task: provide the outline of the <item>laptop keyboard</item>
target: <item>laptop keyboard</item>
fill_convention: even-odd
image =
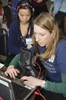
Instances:
[[[13,89],[15,96],[16,100],[24,100],[24,99],[27,95],[28,94],[29,94],[31,90],[23,86],[21,86],[17,84],[13,83]]]

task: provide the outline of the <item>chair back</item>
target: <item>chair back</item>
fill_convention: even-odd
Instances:
[[[8,33],[6,29],[0,27],[0,55],[6,55],[4,56],[8,55]]]

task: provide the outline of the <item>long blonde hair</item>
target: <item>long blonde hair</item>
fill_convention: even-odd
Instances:
[[[42,13],[36,18],[35,23],[35,24],[39,26],[44,29],[48,30],[50,33],[51,34],[53,34],[54,31],[55,34],[51,42],[44,53],[39,55],[39,54],[37,55],[41,58],[46,59],[51,57],[55,52],[56,46],[59,39],[59,31],[58,24],[55,19],[51,14],[47,13]],[[35,35],[33,35],[33,42],[36,50],[38,50],[38,45],[36,41],[35,40]],[[40,34],[39,31],[38,34]]]

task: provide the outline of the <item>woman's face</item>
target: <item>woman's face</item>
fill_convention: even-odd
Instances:
[[[29,21],[31,17],[31,13],[29,9],[19,9],[18,15],[21,23],[24,24],[28,23],[28,21]]]
[[[37,43],[42,47],[45,46],[47,47],[50,43],[52,39],[53,35],[53,34],[48,31],[47,30],[42,28],[37,25],[34,25],[35,38]]]

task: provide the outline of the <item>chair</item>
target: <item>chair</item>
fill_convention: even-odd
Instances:
[[[0,28],[0,60],[6,61],[5,60],[8,54],[8,34],[7,30],[1,27]]]
[[[7,55],[8,51],[8,42],[7,44],[8,38],[8,34],[6,30],[6,29],[0,27],[0,54],[3,55]]]

